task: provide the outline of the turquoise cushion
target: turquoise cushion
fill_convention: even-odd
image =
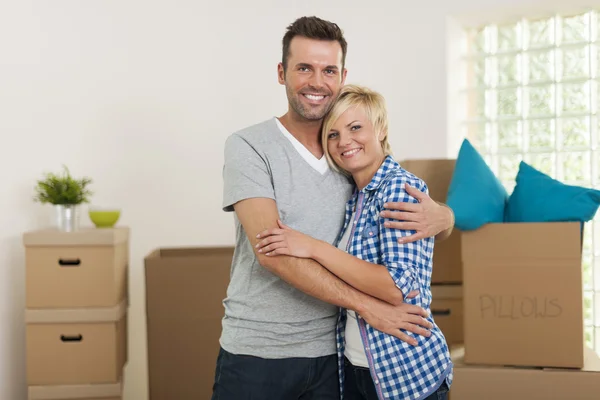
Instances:
[[[583,187],[564,184],[537,170],[525,162],[521,162],[516,180],[516,185],[507,205],[506,222],[550,222],[573,221],[587,222],[593,218],[600,204],[600,191]]]
[[[453,211],[455,215],[455,226],[461,230],[467,231],[477,229],[487,223],[500,223],[504,221],[504,214],[508,196],[507,191],[482,157],[466,138],[462,144],[457,158],[455,168],[449,188],[447,200],[447,204]]]

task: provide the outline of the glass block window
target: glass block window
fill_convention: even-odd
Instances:
[[[490,24],[466,31],[463,59],[464,80],[461,95],[465,107],[462,119],[462,132],[479,150],[510,193],[514,188],[519,162],[524,160],[540,170],[565,183],[600,188],[600,150],[598,146],[600,97],[600,11],[590,11],[574,15],[557,15],[542,19],[523,19],[507,24]],[[585,336],[588,344],[600,352],[600,212],[594,221],[586,225],[583,251]]]

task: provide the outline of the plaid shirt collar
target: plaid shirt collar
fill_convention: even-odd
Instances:
[[[385,157],[383,162],[379,168],[376,172],[369,184],[359,191],[356,187],[352,197],[347,204],[347,209],[354,210],[355,208],[358,193],[360,192],[364,193],[373,191],[378,190],[381,185],[384,181],[390,171],[401,166],[396,162],[391,155]]]
[[[390,170],[394,169],[399,167],[399,164],[392,158],[393,157],[389,155],[385,157],[383,162],[375,174],[370,182],[362,191],[370,191],[377,190],[381,185],[384,180],[387,176]]]

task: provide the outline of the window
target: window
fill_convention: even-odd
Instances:
[[[520,161],[524,160],[536,168],[565,183],[600,189],[600,151],[598,144],[600,129],[598,112],[600,108],[600,12],[590,11],[574,15],[557,15],[542,19],[522,19],[509,24],[484,26],[467,31],[462,60],[465,77],[461,93],[465,111],[461,122],[463,137],[467,137],[482,154],[510,193],[514,187]],[[600,211],[595,220],[586,225],[583,254],[585,335],[587,343],[600,353]]]

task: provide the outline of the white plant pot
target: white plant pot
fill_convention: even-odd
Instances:
[[[73,232],[79,230],[80,214],[80,209],[79,205],[55,205],[55,221],[57,229],[64,232]]]

